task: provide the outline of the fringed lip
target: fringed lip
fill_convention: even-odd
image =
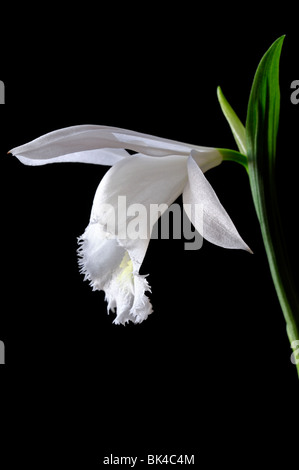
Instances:
[[[84,276],[84,280],[88,280],[93,290],[101,290],[105,292],[105,299],[107,302],[107,311],[117,312],[113,323],[118,324],[125,324],[130,321],[134,323],[140,323],[146,319],[153,311],[151,303],[145,293],[151,291],[147,281],[144,275],[140,275],[138,269],[134,268],[134,263],[126,249],[117,238],[110,238],[99,223],[93,223],[88,225],[83,235],[78,238],[78,262],[80,271]]]

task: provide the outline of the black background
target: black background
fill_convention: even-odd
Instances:
[[[194,252],[184,250],[184,240],[152,240],[141,273],[149,274],[154,312],[142,325],[114,326],[113,314],[107,315],[103,293],[92,291],[77,270],[77,238],[87,226],[95,189],[108,168],[76,164],[63,164],[32,168],[24,166],[6,152],[47,132],[66,126],[81,124],[102,124],[122,127],[204,146],[236,148],[217,101],[216,88],[219,84],[241,119],[245,120],[249,91],[257,65],[263,54],[277,37],[286,33],[281,60],[281,118],[278,144],[279,194],[292,264],[297,269],[298,132],[299,108],[290,102],[291,82],[299,78],[298,61],[299,34],[283,22],[260,17],[258,10],[235,13],[218,9],[205,14],[201,8],[132,8],[90,9],[86,7],[65,17],[60,10],[40,12],[34,24],[24,21],[21,29],[15,24],[3,39],[5,45],[0,78],[5,83],[6,104],[0,108],[1,128],[1,228],[2,304],[0,320],[0,338],[6,346],[6,366],[1,368],[4,411],[8,419],[3,421],[2,456],[7,455],[7,469],[18,461],[41,467],[46,463],[83,468],[100,468],[105,455],[145,457],[149,454],[194,454],[198,468],[212,468],[217,464],[271,463],[279,457],[295,459],[298,416],[298,382],[281,310],[273,287],[245,172],[238,164],[225,163],[206,174],[239,231],[255,254],[226,250],[204,242],[202,249]]]

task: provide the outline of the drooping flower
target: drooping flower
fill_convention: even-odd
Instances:
[[[41,165],[58,162],[80,162],[112,166],[101,181],[95,194],[89,223],[84,233],[79,239],[79,266],[94,290],[104,290],[108,304],[108,310],[116,311],[115,324],[124,324],[129,321],[139,323],[146,319],[153,309],[146,292],[150,290],[147,280],[139,271],[147,250],[153,227],[158,217],[151,219],[145,237],[134,238],[126,236],[126,229],[130,216],[126,214],[119,214],[119,196],[125,196],[127,205],[140,204],[149,210],[151,204],[170,205],[183,193],[183,204],[192,207],[201,204],[203,211],[203,226],[200,222],[198,214],[195,210],[188,211],[188,216],[195,227],[204,238],[217,245],[227,248],[250,250],[241,238],[210,184],[202,173],[222,163],[222,155],[217,149],[197,146],[118,128],[92,125],[81,125],[58,130],[45,135],[10,151],[23,163],[29,165]],[[128,150],[136,152],[133,156]]]

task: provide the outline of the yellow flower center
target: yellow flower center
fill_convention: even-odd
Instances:
[[[123,258],[119,267],[121,271],[117,278],[118,281],[123,285],[132,285],[133,283],[134,278],[133,273],[133,264],[128,254],[128,252],[126,252]]]

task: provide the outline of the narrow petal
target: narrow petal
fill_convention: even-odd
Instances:
[[[19,158],[22,163],[30,165],[40,165],[57,162],[79,162],[112,165],[129,154],[123,149],[127,149],[147,155],[152,156],[181,155],[188,155],[192,149],[196,149],[200,153],[211,152],[209,148],[196,146],[137,132],[119,128],[105,126],[91,125],[81,125],[61,129],[44,135],[24,145],[14,148],[9,152]]]
[[[199,211],[194,210],[188,213],[190,220],[202,236],[210,242],[225,248],[244,249],[244,250],[251,251],[244,241],[241,238],[229,216],[220,202],[214,190],[203,174],[203,173],[190,155],[188,162],[188,182],[183,193],[183,203],[189,205],[194,208],[199,204]],[[200,216],[200,205],[203,211],[202,218]]]
[[[111,145],[105,146],[106,141],[97,134],[98,126],[88,125],[70,127],[54,131],[44,135],[24,145],[14,148],[9,152],[18,158],[23,164],[35,166],[43,165],[51,163],[68,162],[75,162],[107,165],[111,165],[130,155],[122,148],[111,148]]]

